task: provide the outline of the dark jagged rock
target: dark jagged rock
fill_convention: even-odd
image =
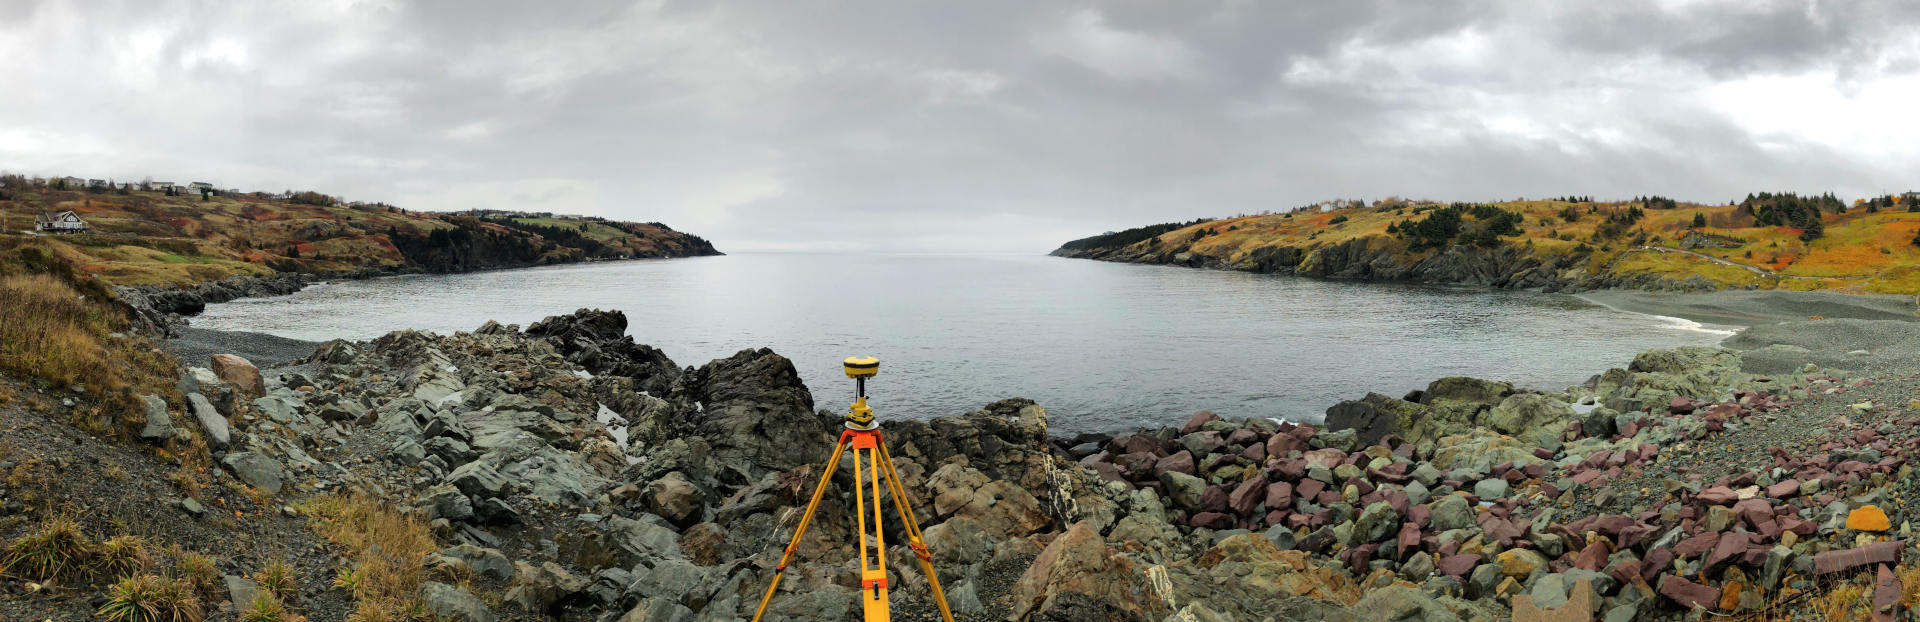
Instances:
[[[615,310],[580,309],[572,314],[548,317],[528,327],[525,331],[527,335],[552,341],[568,360],[595,374],[631,377],[639,383],[639,388],[659,395],[665,395],[681,372],[675,363],[657,348],[637,343],[626,333],[628,322],[623,312]]]

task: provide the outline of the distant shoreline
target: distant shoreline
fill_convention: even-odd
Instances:
[[[1912,299],[1906,296],[1849,294],[1828,291],[1812,292],[1773,290],[1742,291],[1736,290],[1705,293],[1662,293],[1634,290],[1615,289],[1584,292],[1576,295],[1580,299],[1615,310],[1650,315],[1680,318],[1700,323],[1736,326],[1745,328],[1811,318],[1920,321]]]

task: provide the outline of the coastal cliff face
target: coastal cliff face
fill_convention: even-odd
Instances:
[[[1129,263],[1168,265],[1321,278],[1371,281],[1477,285],[1500,288],[1574,292],[1597,289],[1626,288],[1665,291],[1714,291],[1718,285],[1697,275],[1683,280],[1649,274],[1623,275],[1604,270],[1595,273],[1591,253],[1561,253],[1504,244],[1493,248],[1459,245],[1425,253],[1411,253],[1403,242],[1382,236],[1368,236],[1316,246],[1260,246],[1237,256],[1197,247],[1192,241],[1174,242],[1156,238],[1120,247],[1062,248],[1051,252],[1054,256]]]

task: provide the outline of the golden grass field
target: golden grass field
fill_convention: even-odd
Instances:
[[[1498,202],[1491,205],[1525,215],[1521,235],[1505,238],[1506,243],[1531,247],[1536,252],[1566,254],[1583,245],[1592,251],[1591,269],[1607,268],[1621,275],[1652,274],[1683,279],[1696,274],[1725,286],[1905,294],[1920,292],[1920,247],[1912,243],[1920,231],[1920,213],[1906,212],[1907,203],[1871,214],[1860,205],[1824,218],[1825,236],[1806,244],[1800,240],[1800,229],[1759,226],[1736,206],[1681,203],[1674,209],[1650,209],[1626,234],[1603,241],[1592,237],[1609,212],[1623,211],[1640,204],[1625,201],[1586,203],[1533,200]],[[1226,218],[1184,227],[1158,236],[1161,243],[1193,243],[1190,250],[1232,262],[1259,248],[1276,246],[1311,247],[1371,236],[1386,237],[1389,224],[1425,218],[1412,210],[1424,204],[1410,203],[1400,207],[1375,206]],[[1693,231],[1735,240],[1735,248],[1698,247],[1694,252],[1767,272],[1762,274],[1687,254],[1650,251],[1640,246],[1679,247],[1681,239]],[[1579,217],[1570,223],[1560,215],[1571,207]],[[1705,217],[1707,227],[1693,229],[1695,214]],[[1643,233],[1647,239],[1641,246],[1631,241]],[[1196,232],[1213,231],[1196,239]]]

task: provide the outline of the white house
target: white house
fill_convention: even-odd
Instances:
[[[75,212],[74,211],[47,212],[36,216],[34,226],[35,231],[59,233],[83,232],[89,230],[86,224]]]
[[[159,191],[163,192],[172,188],[174,184],[171,182],[151,182],[151,188],[155,191]]]
[[[85,182],[83,179],[71,176],[68,176],[60,178],[66,185],[67,189],[78,189],[82,187]]]
[[[202,190],[200,189],[210,190],[214,189],[213,185],[207,182],[200,182],[196,181],[189,184],[189,188],[196,190]]]

